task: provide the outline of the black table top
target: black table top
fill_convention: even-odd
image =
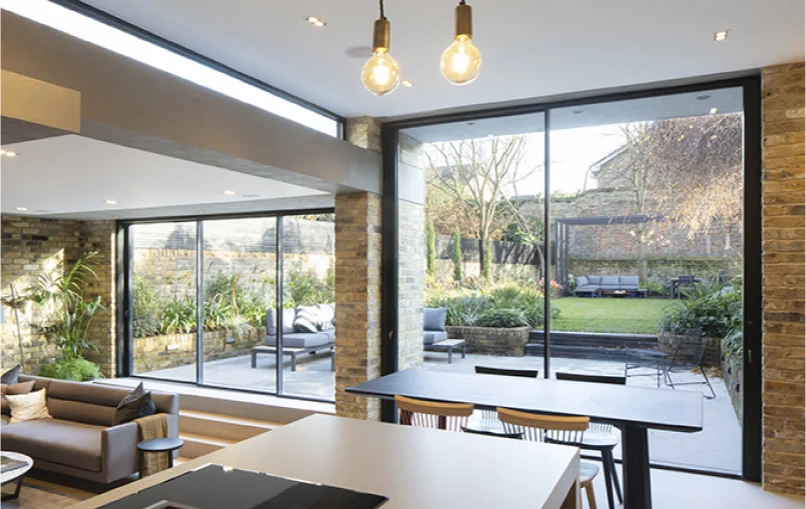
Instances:
[[[138,442],[137,447],[140,451],[151,452],[157,452],[170,451],[181,448],[184,444],[183,440],[176,438],[159,438]]]
[[[685,432],[701,432],[703,425],[703,396],[698,392],[564,381],[448,372],[419,369],[407,369],[345,389],[351,394],[392,399],[397,395],[436,401],[473,403],[477,408],[492,409],[503,407],[524,411],[541,412],[549,414],[590,416],[593,420],[619,425],[636,425],[646,428]]]

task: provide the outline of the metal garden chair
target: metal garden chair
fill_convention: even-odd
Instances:
[[[674,352],[670,359],[663,363],[662,367],[664,384],[670,386],[673,390],[677,386],[699,384],[706,384],[711,392],[711,396],[704,396],[709,399],[713,399],[716,397],[715,392],[705,371],[702,364],[705,353],[709,342],[709,338],[703,337],[701,328],[687,329],[676,345]],[[674,382],[672,376],[675,373],[681,373],[694,371],[698,369],[704,380],[701,382]]]

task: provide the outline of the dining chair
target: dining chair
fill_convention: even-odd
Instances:
[[[523,439],[523,433],[518,432],[516,433],[499,433],[491,431],[483,430],[479,430],[471,428],[466,427],[461,430],[466,433],[471,434],[481,435],[495,437],[513,439],[519,440]]]
[[[538,378],[538,370],[519,369],[501,368],[475,365],[474,369],[476,374],[507,376],[530,378]],[[497,421],[497,415],[495,411],[491,410],[482,410],[482,418],[486,421]]]
[[[578,446],[582,443],[590,421],[589,417],[563,417],[528,413],[504,408],[498,408],[497,413],[507,433],[522,433],[525,440],[546,443],[560,443]],[[580,463],[580,488],[585,490],[590,509],[597,509],[593,484],[593,480],[599,471],[599,467],[594,463],[584,461]]]
[[[620,441],[620,430],[609,424],[593,422],[589,426],[581,443],[577,444],[583,450],[600,451],[607,490],[608,508],[614,509],[613,493],[614,489],[619,502],[623,504],[623,496],[614,459],[613,451]],[[558,380],[593,383],[600,383],[618,385],[626,385],[626,377],[582,374],[565,372],[557,372],[555,375]]]
[[[400,413],[400,424],[405,425],[440,429],[452,431],[462,431],[474,409],[473,404],[455,403],[443,403],[414,399],[396,395],[395,400]]]

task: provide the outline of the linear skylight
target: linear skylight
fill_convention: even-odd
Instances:
[[[0,0],[1,8],[153,67],[287,119],[334,137],[339,135],[339,121],[302,106],[164,48],[111,26],[46,0]]]

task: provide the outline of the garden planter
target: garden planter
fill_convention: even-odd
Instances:
[[[737,417],[741,424],[743,417],[743,409],[741,392],[743,387],[743,357],[732,355],[726,353],[723,357],[721,367],[722,377]]]
[[[450,339],[465,339],[467,353],[475,353],[498,356],[509,356],[520,357],[524,356],[526,345],[529,341],[531,327],[507,328],[496,328],[453,326],[447,326],[446,330]]]

